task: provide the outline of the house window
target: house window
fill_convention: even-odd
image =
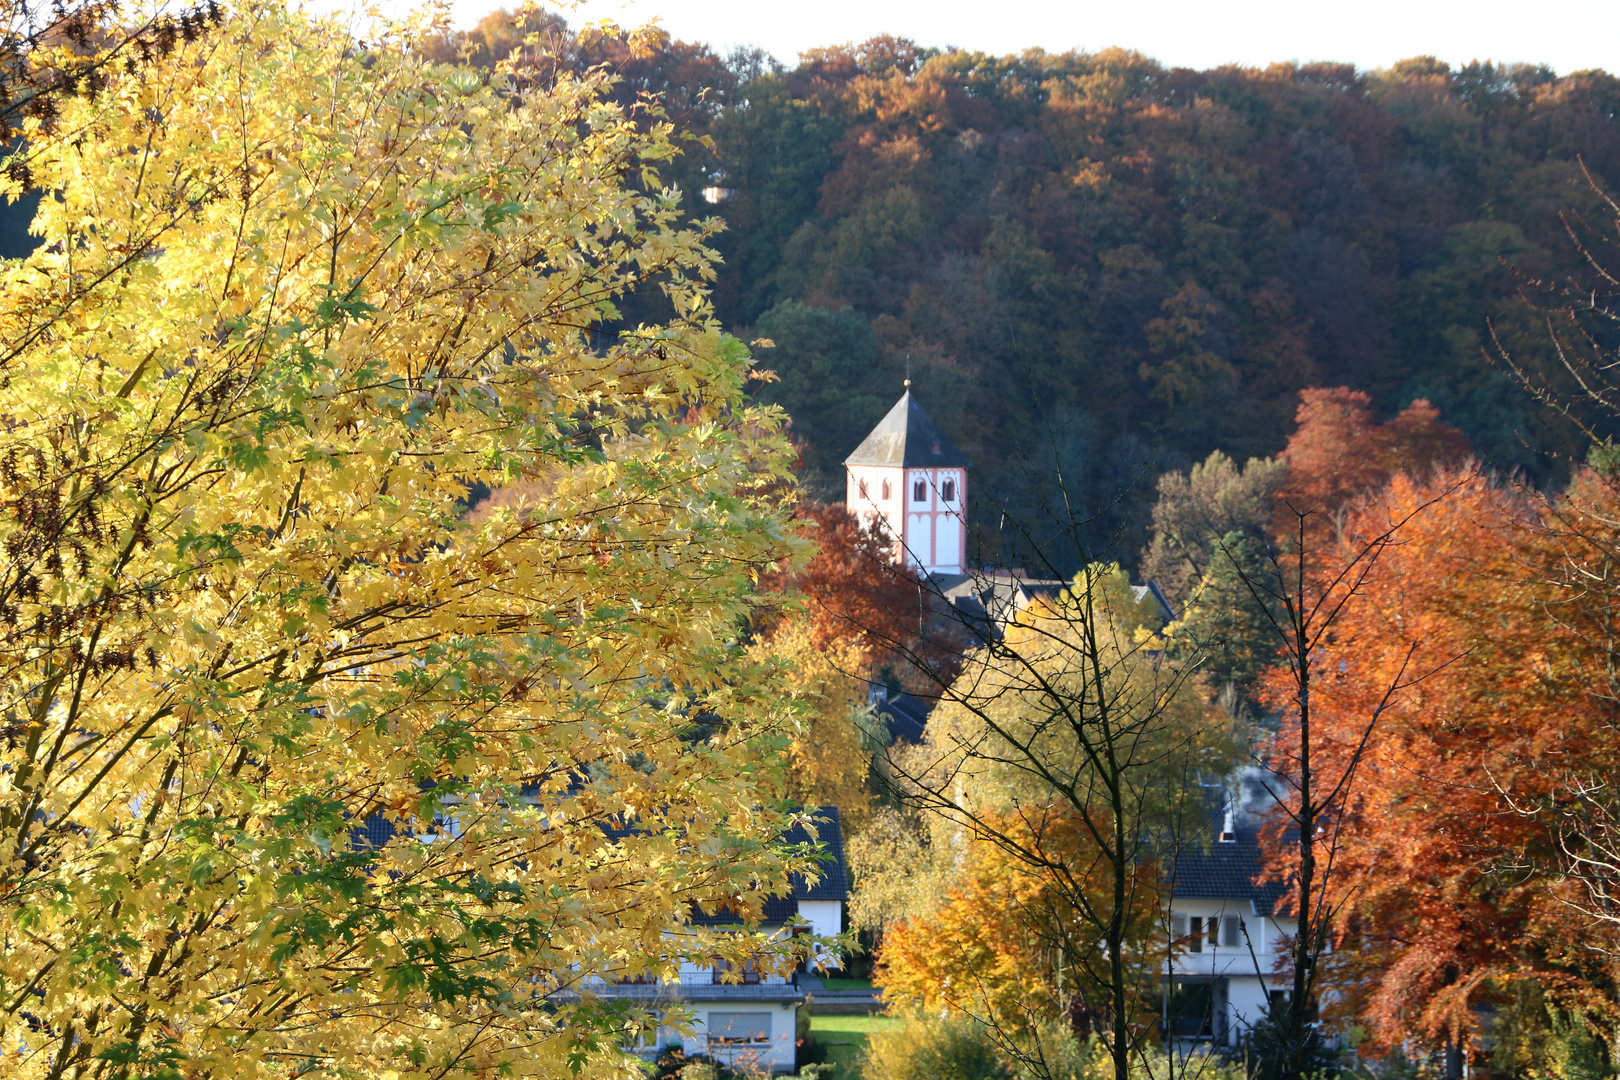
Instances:
[[[863,479],[858,482],[858,495],[861,499],[865,499],[869,498],[868,485],[867,481]]]
[[[941,489],[941,497],[943,502],[950,503],[955,501],[955,489],[956,487],[954,479],[948,479],[943,482]]]
[[[922,479],[917,479],[913,485],[913,501],[919,503],[925,502],[927,497],[927,485],[926,481]]]
[[[770,1013],[732,1013],[710,1012],[707,1019],[707,1038],[710,1048],[770,1045]]]
[[[640,1023],[627,1026],[625,1030],[625,1036],[621,1045],[624,1050],[634,1053],[644,1053],[682,1044],[681,1035],[678,1028],[663,1023],[663,1013],[659,1010],[652,1010],[649,1017],[652,1023]]]
[[[1243,947],[1242,920],[1237,916],[1227,916],[1224,920],[1222,943],[1225,947],[1234,948]]]
[[[1204,918],[1193,915],[1190,919],[1190,932],[1188,938],[1188,945],[1191,952],[1198,953],[1203,952],[1204,930]]]
[[[884,502],[890,500],[892,496],[890,481],[886,479],[882,481],[881,492],[881,498]]]

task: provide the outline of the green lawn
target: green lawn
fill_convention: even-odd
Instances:
[[[868,979],[822,976],[822,982],[827,990],[869,990],[874,988],[872,982]]]
[[[827,1048],[829,1061],[838,1067],[831,1080],[859,1080],[858,1059],[869,1033],[899,1026],[905,1022],[900,1018],[878,1015],[839,1015],[825,1016],[812,1014],[811,1025],[814,1038]]]

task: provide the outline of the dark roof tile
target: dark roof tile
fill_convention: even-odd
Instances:
[[[938,427],[915,400],[908,389],[899,400],[845,461],[845,465],[858,465],[921,468],[968,468],[968,460]]]
[[[1272,882],[1255,884],[1264,867],[1256,829],[1239,827],[1232,842],[1211,842],[1207,848],[1193,847],[1181,851],[1172,863],[1172,896],[1185,899],[1226,899],[1252,901],[1258,913],[1270,914],[1285,890],[1281,883]]]

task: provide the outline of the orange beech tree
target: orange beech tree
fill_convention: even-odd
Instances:
[[[1588,1014],[1613,1013],[1613,965],[1584,945],[1594,922],[1574,915],[1579,889],[1558,867],[1556,817],[1513,810],[1558,801],[1558,776],[1546,761],[1589,765],[1613,756],[1600,670],[1608,654],[1594,649],[1571,627],[1588,618],[1571,589],[1548,573],[1557,557],[1544,509],[1511,485],[1481,475],[1442,470],[1422,482],[1398,473],[1384,492],[1353,505],[1342,522],[1341,550],[1358,550],[1400,525],[1339,613],[1332,636],[1313,665],[1314,765],[1322,776],[1350,778],[1321,854],[1326,908],[1336,912],[1333,951],[1322,958],[1327,981],[1338,990],[1338,1009],[1365,1022],[1379,1045],[1399,1048],[1417,1036],[1448,1047],[1450,1072],[1460,1072],[1467,1040],[1479,1027],[1478,1007],[1506,1002],[1515,984],[1533,980],[1566,1006]],[[1278,698],[1293,695],[1293,683],[1278,671],[1271,688]],[[1285,727],[1277,747],[1285,756],[1299,734]],[[1279,843],[1275,855],[1292,871],[1293,854]]]
[[[929,606],[917,573],[892,561],[892,541],[851,514],[842,503],[823,503],[806,499],[795,510],[799,534],[815,542],[817,552],[802,569],[766,579],[764,588],[801,597],[814,646],[824,650],[840,639],[851,639],[870,655],[870,668],[861,674],[877,674],[888,667],[917,689],[947,683],[954,673],[954,652],[929,623]],[[756,614],[756,627],[769,632],[783,616],[781,604],[769,603]]]
[[[1292,531],[1292,517],[1286,507],[1314,510],[1320,527],[1357,496],[1377,488],[1398,470],[1419,474],[1437,465],[1460,463],[1471,451],[1462,433],[1440,421],[1439,412],[1428,400],[1416,399],[1395,417],[1381,424],[1373,421],[1369,394],[1346,387],[1318,388],[1300,390],[1295,429],[1282,455],[1289,468],[1276,496],[1283,520],[1277,531],[1286,534]]]

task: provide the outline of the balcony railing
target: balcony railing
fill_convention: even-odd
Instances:
[[[676,998],[764,1000],[798,993],[797,976],[753,976],[759,981],[736,983],[717,981],[713,972],[683,973],[679,978],[656,981],[611,981],[592,978],[565,994],[587,992],[603,997],[644,1000]]]

